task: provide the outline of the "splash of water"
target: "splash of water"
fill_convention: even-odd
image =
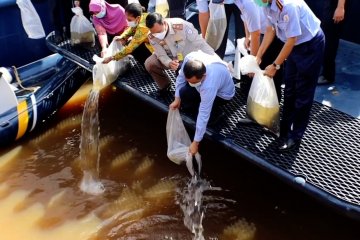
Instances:
[[[100,158],[99,143],[99,137],[100,133],[99,124],[98,110],[99,90],[91,90],[90,94],[86,101],[82,118],[81,133],[80,151],[81,167],[83,171],[84,175],[80,185],[80,189],[85,192],[91,194],[96,195],[100,194],[104,192],[104,187],[99,179],[99,162]]]
[[[184,216],[184,224],[194,235],[192,240],[204,240],[202,223],[204,216],[205,209],[202,202],[203,198],[203,192],[211,189],[210,183],[205,180],[200,178],[198,175],[194,175],[183,190],[181,194],[180,206],[183,212]]]

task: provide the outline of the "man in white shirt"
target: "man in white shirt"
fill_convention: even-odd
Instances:
[[[225,62],[224,62],[216,55],[210,55],[200,51],[198,51],[189,53],[186,57],[176,80],[175,100],[169,106],[172,110],[181,107],[182,111],[189,113],[197,114],[196,129],[194,138],[189,150],[191,154],[195,155],[198,151],[198,146],[204,135],[210,118],[214,118],[218,117],[219,111],[219,107],[225,104],[231,100],[235,94],[235,87],[230,73]]]

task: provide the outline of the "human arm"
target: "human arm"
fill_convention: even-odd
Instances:
[[[181,103],[180,94],[180,89],[186,85],[186,80],[183,72],[183,68],[184,64],[183,64],[176,79],[175,86],[175,99],[169,106],[170,109],[175,109],[179,108]],[[183,61],[187,61],[187,57],[186,59]]]
[[[215,87],[209,88],[204,88],[200,87],[200,95],[201,101],[199,105],[198,116],[197,115],[196,125],[196,129],[193,141],[195,142],[199,142],[203,139],[211,113],[214,101],[216,97],[217,91]]]
[[[250,45],[250,54],[254,56],[256,56],[259,49],[260,43],[260,30],[256,30],[258,31],[251,32],[250,35],[250,40],[251,38]]]
[[[168,68],[170,67],[169,65],[172,60],[167,54],[164,48],[160,45],[158,40],[154,39],[156,38],[150,34],[149,33],[148,38],[150,43],[154,49],[154,53],[158,59],[164,66]]]
[[[209,20],[210,16],[209,10],[208,8],[208,4],[207,0],[196,0],[197,5],[199,12],[199,22],[201,33],[203,38],[205,38],[206,33]]]
[[[126,28],[124,32],[121,34],[120,35],[118,38],[127,40],[129,38],[134,35],[137,29],[135,26],[135,28],[133,27],[129,27],[127,28]],[[147,37],[146,33],[145,36],[146,37]]]
[[[123,34],[120,36],[122,40],[123,39],[130,37],[128,36],[133,36],[133,37],[129,43],[125,46],[124,47],[121,51],[117,53],[113,56],[115,60],[119,60],[131,53],[147,39],[148,28],[142,27],[137,27],[134,34],[134,29],[132,30],[133,32],[132,33],[130,32],[125,35],[124,34],[125,38],[122,38]]]
[[[185,76],[183,72],[183,68],[185,64],[188,60],[188,58],[185,58],[181,68],[178,75],[176,79],[175,86],[175,98],[179,98],[180,100],[180,89],[185,86],[187,81],[186,80]]]
[[[337,8],[335,10],[333,17],[333,19],[335,23],[339,23],[344,20],[345,14],[345,4],[346,0],[338,0]]]
[[[297,37],[290,37],[292,38],[288,38],[282,49],[277,57],[274,62],[277,65],[282,65],[285,60],[290,54],[297,40]],[[266,75],[272,78],[276,73],[276,68],[273,64],[269,64],[265,69],[264,75]]]
[[[244,23],[244,27],[245,31],[246,39],[245,38],[246,49],[249,49],[251,54],[255,56],[256,56],[257,53],[260,45],[260,37],[261,23],[260,10],[258,6],[256,6],[254,2],[251,1],[244,3],[243,8],[240,8],[241,12],[241,17]]]
[[[274,28],[270,25],[268,26],[267,26],[265,34],[260,46],[257,53],[256,57],[259,64],[261,63],[261,60],[267,49],[270,45],[274,39],[275,37],[275,32]]]
[[[102,58],[105,54],[107,49],[108,43],[108,39],[107,34],[105,28],[100,25],[96,25],[95,28],[95,29],[97,33],[100,45],[102,50],[101,52],[101,56]]]

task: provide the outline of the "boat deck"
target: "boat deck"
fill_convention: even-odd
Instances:
[[[360,160],[359,156],[360,142],[360,119],[317,102],[313,105],[310,122],[300,147],[297,151],[281,154],[277,150],[277,141],[275,137],[263,131],[262,127],[254,125],[249,126],[239,125],[238,120],[245,116],[246,102],[246,92],[249,87],[247,83],[241,82],[240,88],[236,88],[236,94],[233,100],[223,108],[227,118],[215,127],[207,129],[206,136],[236,153],[240,156],[312,196],[342,213],[353,218],[360,219]],[[132,66],[126,74],[120,77],[114,84],[119,87],[166,112],[174,97],[174,86],[175,76],[173,72],[168,71],[169,76],[172,80],[172,91],[166,96],[160,97],[157,93],[157,86],[140,64],[132,59]],[[92,56],[101,50],[97,46],[91,51],[71,46],[69,40],[56,44],[54,41],[54,37],[51,33],[47,38],[47,43],[50,49],[59,53],[90,71],[93,65]],[[196,122],[184,114],[182,119],[190,126],[194,128]]]

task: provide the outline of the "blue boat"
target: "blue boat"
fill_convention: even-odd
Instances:
[[[2,20],[0,23],[0,44],[1,48],[0,67],[2,67],[0,71],[0,86],[0,146],[8,145],[19,139],[36,128],[40,123],[48,118],[66,103],[71,97],[90,76],[90,74],[82,68],[58,54],[53,54],[47,49],[44,38],[40,39],[29,39],[24,30],[21,22],[20,11],[15,1],[0,1],[0,15]],[[47,1],[40,1],[34,5],[39,10],[39,14],[42,18],[44,27],[46,29],[52,28],[51,22],[46,20],[48,5]],[[16,72],[12,66],[19,66]]]
[[[71,97],[89,77],[88,73],[70,61],[62,57],[58,54],[54,54],[19,68],[18,70],[18,77],[21,83],[15,80],[16,76],[12,74],[14,76],[11,84],[5,83],[4,77],[0,78],[1,91],[0,100],[0,131],[0,146],[7,145],[19,139],[27,133],[32,131],[40,123],[48,118],[67,102]]]

